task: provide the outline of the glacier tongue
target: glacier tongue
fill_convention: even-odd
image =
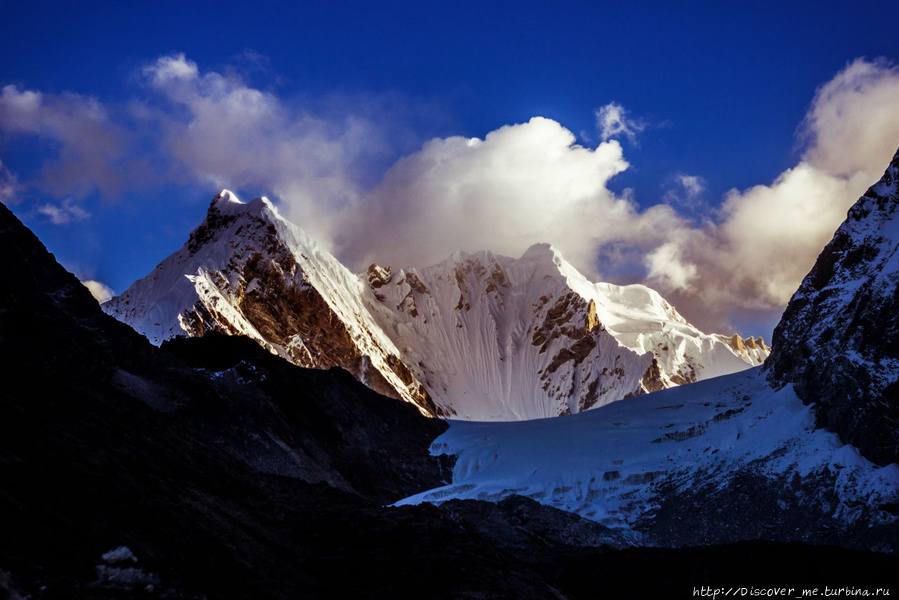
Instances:
[[[299,366],[322,368],[341,366],[376,391],[412,402],[427,414],[479,420],[517,420],[572,414],[630,396],[741,370],[760,363],[768,352],[764,342],[704,334],[690,325],[656,292],[641,285],[623,286],[590,282],[547,244],[534,245],[517,260],[484,251],[471,255],[459,252],[437,266],[393,272],[373,264],[363,275],[353,274],[296,226],[283,218],[265,197],[245,204],[225,189],[212,201],[206,218],[183,247],[121,295],[104,304],[104,310],[136,328],[157,345],[170,338],[213,330],[249,337]]]

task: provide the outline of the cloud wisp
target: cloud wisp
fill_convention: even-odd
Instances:
[[[637,145],[637,135],[646,128],[646,123],[641,119],[629,117],[627,110],[621,105],[614,102],[610,102],[595,111],[595,117],[596,125],[601,141],[605,141],[622,136],[626,137],[632,145]]]
[[[115,195],[141,178],[133,148],[129,147],[129,132],[115,122],[105,106],[95,98],[70,93],[56,95],[21,89],[7,84],[0,93],[0,131],[8,135],[29,136],[44,140],[58,148],[58,155],[45,161],[40,173],[32,183],[41,191],[56,197],[67,196],[81,198],[97,190],[106,195]]]
[[[112,289],[101,282],[94,280],[83,280],[81,282],[90,292],[93,297],[101,304],[111,299],[115,295]]]

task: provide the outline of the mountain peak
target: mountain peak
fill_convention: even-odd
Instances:
[[[245,203],[238,198],[236,194],[224,188],[219,194],[214,197],[210,205],[209,213],[214,213],[220,215],[237,216],[241,214],[248,214],[259,217],[263,217],[267,210],[273,216],[280,217],[277,209],[269,199],[264,196],[256,198],[249,203]]]
[[[296,226],[279,215],[270,201],[263,197],[244,204],[230,190],[224,190],[213,199],[204,222],[192,232],[186,245],[159,264],[153,272],[104,305],[106,311],[131,325],[156,345],[174,337],[201,336],[210,331],[250,337],[266,349],[304,367],[342,367],[379,393],[413,402],[424,414],[435,414],[426,393],[401,362],[391,341],[372,321],[363,303],[364,283]]]
[[[243,204],[236,195],[231,191],[227,189],[223,189],[212,199],[212,205],[226,204],[233,203],[239,204]]]
[[[529,262],[546,261],[550,261],[559,266],[564,262],[561,252],[549,243],[537,243],[530,246],[522,255],[519,260]]]

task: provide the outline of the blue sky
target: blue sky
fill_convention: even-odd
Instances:
[[[0,37],[0,194],[70,270],[120,292],[183,243],[220,187],[229,187],[246,199],[264,194],[353,268],[373,259],[396,266],[434,262],[457,249],[515,254],[538,240],[553,243],[590,276],[655,286],[698,326],[768,335],[787,299],[855,198],[877,179],[899,143],[898,6],[895,2],[734,3],[463,3],[395,2],[389,3],[35,2],[0,6],[4,35]]]

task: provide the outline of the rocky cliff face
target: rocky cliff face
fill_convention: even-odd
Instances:
[[[842,440],[855,446],[868,458],[882,465],[899,461],[899,296],[899,156],[898,152],[881,179],[858,200],[793,297],[774,333],[772,354],[766,365],[771,381],[778,385],[793,383],[797,394],[804,402],[813,403],[817,424],[838,434]]]
[[[206,218],[183,247],[121,295],[104,305],[105,310],[143,333],[155,344],[179,336],[202,336],[207,330],[251,337],[262,346],[300,366],[320,368],[342,367],[376,391],[414,403],[426,414],[480,420],[510,420],[547,417],[575,413],[616,400],[732,372],[760,364],[768,352],[764,342],[704,334],[690,325],[657,293],[647,287],[589,283],[549,245],[534,245],[518,260],[489,253],[458,254],[431,268],[393,271],[374,264],[360,277],[351,273],[296,226],[283,219],[265,198],[243,204],[226,190],[213,200]]]

